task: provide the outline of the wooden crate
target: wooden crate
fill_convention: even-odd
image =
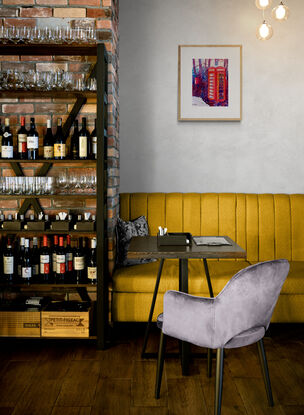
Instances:
[[[53,311],[43,310],[41,313],[41,337],[65,337],[88,338],[89,334],[92,311],[91,307],[86,311]]]
[[[0,311],[0,337],[40,337],[41,320],[41,316],[40,311]]]

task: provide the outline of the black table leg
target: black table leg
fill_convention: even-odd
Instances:
[[[160,280],[164,262],[164,258],[161,258],[160,261],[157,278],[156,281],[152,300],[148,321],[146,328],[141,356],[142,356],[143,359],[145,356],[145,352],[149,335],[151,323],[155,306]]]
[[[179,259],[179,290],[183,292],[188,293],[188,259]],[[190,345],[188,342],[182,341],[181,344],[181,358],[182,374],[184,375],[188,375],[189,373],[190,350]]]
[[[213,298],[214,296],[211,282],[210,277],[208,266],[206,258],[203,258],[203,260],[205,272],[206,277],[209,291],[210,297]]]

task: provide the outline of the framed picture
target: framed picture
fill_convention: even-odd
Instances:
[[[183,121],[240,121],[242,116],[242,45],[179,45],[178,50],[178,120]]]

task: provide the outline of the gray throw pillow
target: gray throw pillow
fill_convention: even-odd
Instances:
[[[154,261],[153,259],[145,259],[141,258],[137,259],[127,259],[127,254],[130,242],[133,236],[145,236],[149,235],[148,226],[145,216],[141,216],[132,221],[124,221],[120,218],[117,219],[116,231],[117,239],[117,264],[120,266],[126,266],[142,264]]]

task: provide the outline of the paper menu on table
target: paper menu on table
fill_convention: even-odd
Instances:
[[[231,245],[231,244],[225,237],[215,236],[196,236],[198,237],[193,237],[193,239],[196,245],[219,246],[224,245]]]

